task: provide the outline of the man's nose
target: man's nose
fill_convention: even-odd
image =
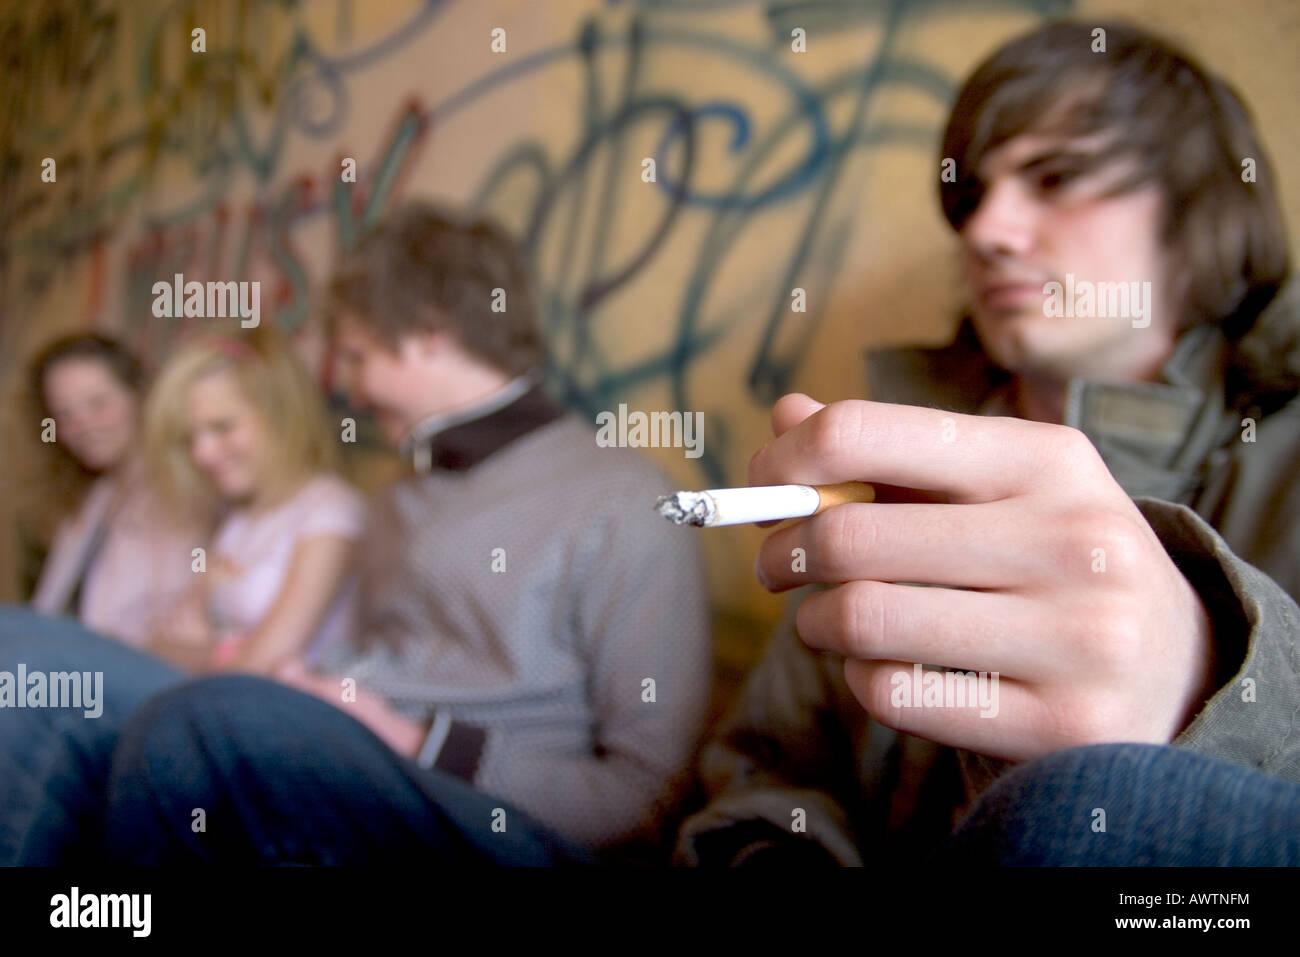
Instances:
[[[982,260],[989,261],[1010,256],[1023,256],[1033,249],[1038,222],[1037,208],[1031,198],[1026,195],[1021,184],[1010,178],[995,180],[985,192],[979,204],[962,229],[961,236],[963,243]]]

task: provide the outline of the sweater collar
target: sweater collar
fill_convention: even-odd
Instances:
[[[402,444],[401,453],[420,474],[436,469],[457,472],[470,470],[518,438],[559,418],[564,411],[549,399],[534,376],[526,375],[513,380],[496,393],[469,407],[428,417],[412,429]]]

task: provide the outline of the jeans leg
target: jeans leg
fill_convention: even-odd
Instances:
[[[151,694],[185,678],[181,672],[116,640],[93,634],[73,619],[40,615],[23,606],[0,605],[0,671],[12,675],[15,687],[22,668],[29,674],[73,671],[92,674],[91,686],[99,688],[95,708],[16,707],[17,697],[0,708],[0,864],[54,865],[93,862],[102,855],[103,813],[109,763],[119,732],[132,711]],[[13,688],[26,701],[27,688]],[[87,710],[99,711],[98,716],[87,716]]]
[[[1106,744],[1063,750],[1016,768],[999,778],[977,801],[955,830],[949,846],[939,858],[949,863],[981,865],[1196,866],[1300,866],[1300,784],[1186,749],[1145,744]]]
[[[585,862],[584,855],[516,809],[445,773],[424,770],[395,752],[344,711],[314,697],[264,679],[235,675],[204,678],[156,696],[139,710],[123,734],[113,760],[109,793],[108,848],[113,861],[135,865],[191,863],[250,865],[281,864],[425,865],[438,863],[543,865]]]

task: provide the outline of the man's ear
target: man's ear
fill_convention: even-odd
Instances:
[[[423,361],[442,357],[447,353],[450,337],[449,333],[445,330],[421,330],[408,333],[404,338],[405,351]]]

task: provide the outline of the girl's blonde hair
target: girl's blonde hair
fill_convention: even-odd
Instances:
[[[267,431],[268,479],[287,487],[336,468],[336,448],[327,429],[321,393],[290,346],[271,331],[259,329],[247,336],[212,336],[188,342],[172,355],[159,371],[145,407],[144,424],[146,450],[152,470],[176,514],[211,526],[218,519],[223,502],[205,475],[195,465],[190,454],[188,412],[190,388],[200,379],[218,372],[230,372],[242,394],[259,414]]]

